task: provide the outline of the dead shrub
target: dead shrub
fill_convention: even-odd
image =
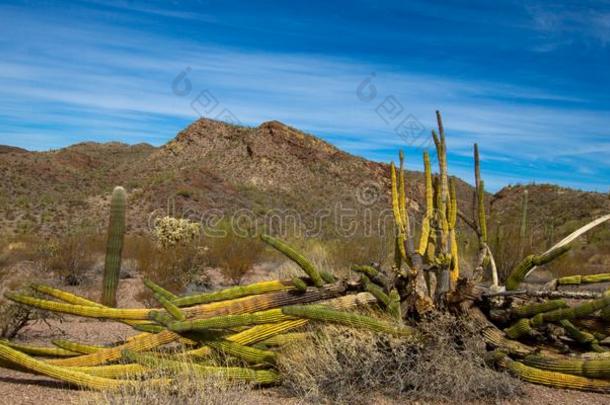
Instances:
[[[484,361],[485,349],[480,338],[470,325],[462,319],[447,315],[438,315],[435,320],[425,321],[418,325],[422,337],[416,341],[412,339],[401,339],[354,329],[334,326],[323,326],[316,329],[311,340],[288,347],[280,359],[280,367],[283,378],[283,388],[290,394],[314,403],[374,403],[376,398],[384,396],[403,401],[444,401],[457,403],[476,400],[497,401],[520,393],[520,383],[506,374],[497,372],[487,367]]]

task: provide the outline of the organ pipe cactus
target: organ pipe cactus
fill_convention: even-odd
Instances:
[[[127,197],[125,190],[121,187],[116,187],[112,194],[110,210],[110,218],[108,230],[108,236],[103,279],[102,304],[111,307],[116,307],[116,293],[118,286],[120,271],[125,230],[126,204]]]
[[[284,290],[292,288],[291,281],[287,280],[271,280],[252,284],[244,286],[237,286],[214,292],[193,294],[179,297],[172,301],[174,305],[181,307],[190,306],[198,304],[204,304],[235,299],[248,296]]]
[[[509,290],[517,289],[525,277],[529,270],[536,266],[544,265],[559,257],[565,253],[570,249],[570,245],[563,245],[546,252],[540,255],[529,255],[518,264],[511,272],[506,282],[506,288]]]

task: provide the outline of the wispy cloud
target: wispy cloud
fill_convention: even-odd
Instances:
[[[164,143],[186,124],[198,117],[190,104],[201,91],[207,90],[243,123],[253,125],[275,119],[316,134],[353,153],[380,160],[393,159],[397,148],[407,148],[411,168],[419,168],[419,152],[406,146],[395,130],[395,123],[387,124],[375,110],[386,97],[392,96],[429,131],[435,125],[434,110],[443,110],[449,136],[450,164],[454,172],[469,180],[471,144],[478,141],[483,151],[483,165],[488,185],[493,189],[515,182],[557,182],[562,184],[606,191],[610,164],[606,157],[610,147],[608,110],[594,105],[587,97],[536,86],[405,70],[391,64],[317,53],[302,53],[223,46],[191,39],[182,39],[133,28],[132,24],[112,25],[98,20],[58,24],[56,18],[14,7],[0,6],[0,34],[9,40],[0,43],[4,58],[0,63],[0,124],[1,142],[37,149],[62,146],[78,141],[87,140]],[[378,96],[366,104],[356,97],[357,86],[373,72]],[[172,93],[172,81],[185,67],[190,67],[191,92],[184,97]],[[195,17],[183,11],[165,17],[187,19]],[[167,11],[154,9],[150,13],[163,16]],[[19,42],[9,41],[18,34]],[[114,13],[111,8],[99,12]],[[22,24],[26,13],[28,24]]]

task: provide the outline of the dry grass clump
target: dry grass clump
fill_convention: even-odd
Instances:
[[[90,396],[83,397],[80,403],[84,405],[148,405],[152,404],[167,405],[222,405],[242,403],[253,403],[244,400],[251,394],[251,387],[248,383],[237,381],[230,381],[225,378],[209,376],[201,376],[195,372],[189,363],[184,363],[184,368],[178,372],[173,372],[160,368],[147,375],[152,378],[134,386],[126,386],[117,391],[103,391]],[[167,382],[170,378],[172,382]]]
[[[499,373],[487,367],[484,360],[485,349],[472,327],[463,320],[449,315],[439,315],[433,320],[421,322],[418,326],[422,337],[421,341],[400,339],[343,327],[325,326],[315,330],[311,340],[288,347],[279,362],[283,377],[283,388],[290,394],[309,402],[320,403],[372,403],[381,396],[399,400],[446,401],[456,403],[475,400],[496,401],[518,395],[521,390],[519,381],[505,374]]]
[[[80,285],[83,281],[87,272],[92,268],[96,261],[97,256],[103,252],[103,242],[101,237],[91,232],[83,231],[74,231],[60,237],[56,237],[40,245],[38,251],[40,263],[43,271],[53,271],[68,285]]]

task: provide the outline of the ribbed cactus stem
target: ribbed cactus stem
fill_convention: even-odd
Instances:
[[[534,267],[546,264],[566,253],[570,248],[569,244],[560,246],[544,253],[540,255],[530,255],[523,259],[511,272],[506,282],[506,290],[512,290],[517,289],[529,271]]]
[[[144,281],[145,286],[149,288],[153,293],[158,294],[163,297],[167,300],[172,301],[178,298],[178,297],[169,291],[158,285],[151,280],[145,277],[143,283]]]
[[[431,168],[430,159],[428,152],[423,152],[425,186],[425,200],[426,202],[425,213],[422,219],[422,222],[418,252],[421,256],[425,255],[428,245],[430,230],[430,222],[432,218],[434,206],[433,195],[434,194],[433,189]]]
[[[406,192],[405,188],[406,184],[404,164],[404,153],[401,149],[399,152],[399,166],[398,187],[399,209],[403,226],[405,234],[408,234],[410,228],[409,225],[409,219],[407,209],[407,205]]]
[[[415,330],[409,327],[401,326],[378,320],[374,318],[349,312],[339,311],[323,305],[297,305],[284,307],[280,310],[286,315],[304,318],[317,321],[335,323],[358,328],[363,328],[373,331],[386,333],[398,336],[415,336]]]
[[[610,294],[606,293],[603,298],[586,302],[570,308],[563,308],[539,314],[532,318],[532,326],[539,326],[545,323],[552,322],[556,322],[565,319],[574,319],[583,317],[591,314],[601,309],[610,305]]]
[[[459,277],[459,252],[456,233],[457,215],[457,195],[456,191],[455,180],[452,178],[450,182],[448,213],[449,237],[451,259],[450,272],[450,278],[452,287],[455,286]]]
[[[610,273],[598,273],[600,274],[586,275],[579,275],[567,276],[556,279],[559,285],[569,285],[590,284],[595,283],[610,282]]]
[[[297,277],[293,277],[292,280],[292,282],[296,290],[300,292],[305,292],[307,289],[307,285],[301,278]]]
[[[36,345],[14,343],[7,340],[0,340],[0,345],[4,345],[24,353],[31,355],[47,357],[70,357],[77,356],[81,353],[57,347],[36,346]]]
[[[597,392],[610,393],[610,381],[599,379],[594,379],[551,371],[543,370],[538,369],[513,360],[507,356],[502,354],[497,360],[498,364],[509,369],[514,374],[520,378],[528,382],[544,385],[556,388],[563,388]]]
[[[198,293],[190,295],[186,295],[173,300],[173,304],[179,307],[183,307],[201,304],[205,304],[228,300],[232,300],[243,297],[285,290],[293,288],[290,280],[273,280],[260,282],[244,286],[237,286],[218,291],[205,293]]]
[[[592,359],[592,360],[573,358],[556,357],[548,357],[537,355],[531,355],[526,357],[522,362],[526,365],[540,369],[581,376],[593,378],[597,378],[610,379],[610,359]]]
[[[396,289],[391,289],[388,295],[389,301],[387,308],[390,315],[397,321],[402,320],[401,305],[400,295]]]
[[[320,287],[325,283],[320,274],[316,268],[309,260],[299,253],[296,250],[286,243],[278,239],[265,234],[261,234],[261,239],[268,244],[285,255],[287,257],[297,264],[311,279],[313,283],[316,287]]]
[[[531,317],[540,313],[546,312],[561,308],[567,308],[568,306],[566,302],[562,299],[557,299],[555,300],[551,300],[540,303],[529,304],[513,308],[511,311],[511,317],[516,318],[520,318]]]
[[[94,353],[101,349],[104,349],[104,347],[80,343],[66,340],[62,339],[54,339],[51,343],[56,346],[62,349],[72,352],[83,354],[87,354]]]
[[[108,230],[108,236],[104,271],[103,278],[102,304],[111,307],[116,307],[116,291],[118,287],[125,230],[126,214],[126,201],[127,199],[125,190],[121,187],[116,187],[112,194],[110,210],[110,218]]]
[[[401,261],[405,261],[407,258],[405,247],[406,235],[406,226],[403,220],[400,206],[399,187],[394,164],[392,162],[391,167],[391,185],[392,207],[396,229],[396,246],[397,252],[396,257],[397,267],[401,267],[399,265]]]
[[[525,335],[530,335],[534,332],[530,322],[529,318],[521,318],[510,327],[505,329],[504,331],[509,338],[513,339],[517,339]]]
[[[219,340],[207,342],[205,343],[214,349],[241,359],[249,363],[256,364],[275,364],[278,355],[272,351],[259,349],[226,340]]]
[[[70,368],[57,366],[33,358],[27,355],[5,345],[0,345],[0,359],[2,359],[36,373],[41,374],[82,387],[100,390],[115,390],[126,384],[127,382],[119,380],[97,377],[81,372],[71,370]]]
[[[171,323],[167,326],[171,331],[178,332],[183,332],[193,330],[221,329],[246,326],[285,321],[293,319],[292,317],[283,314],[281,309],[274,309],[265,311],[235,315],[219,316],[206,319],[192,320]]]
[[[173,318],[178,321],[182,321],[186,319],[185,314],[181,311],[179,307],[178,307],[170,301],[164,296],[158,293],[154,293],[154,297]]]
[[[383,306],[387,308],[390,302],[387,294],[383,290],[383,289],[371,281],[364,273],[361,277],[361,281],[363,286],[365,290],[371,293]]]

